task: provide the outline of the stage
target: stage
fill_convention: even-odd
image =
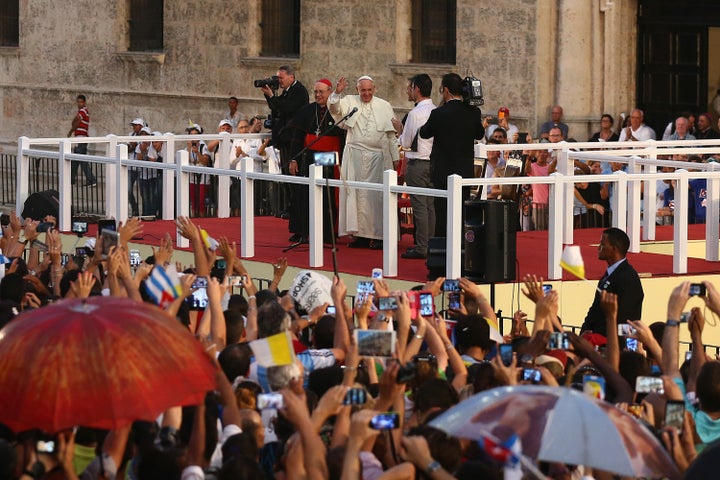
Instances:
[[[309,268],[309,250],[307,245],[301,245],[287,252],[283,252],[289,245],[288,221],[273,217],[255,217],[255,256],[247,259],[268,264],[280,257],[287,257],[289,265],[299,268]],[[641,253],[628,253],[628,260],[643,278],[676,276],[672,272],[673,263],[672,248],[673,226],[657,226],[655,242],[641,242]],[[548,241],[548,231],[533,231],[517,233],[517,279],[529,274],[547,275]],[[352,249],[347,246],[350,238],[340,238],[337,242],[338,271],[361,276],[370,276],[373,268],[382,266],[382,250]],[[597,259],[597,246],[603,229],[580,229],[574,231],[574,244],[580,245],[585,265],[586,276],[590,280],[598,280],[604,273],[607,264]],[[720,273],[720,264],[692,257],[694,250],[699,250],[701,257],[704,250],[705,225],[689,225],[688,236],[691,256],[688,260],[688,276]],[[209,218],[198,218],[193,221],[206,230],[214,238],[227,237],[229,241],[240,244],[240,220],[237,216],[225,219]],[[143,223],[143,238],[132,239],[133,243],[156,245],[166,232],[175,238],[175,227],[173,221],[149,221]],[[397,279],[412,282],[424,282],[428,276],[424,260],[399,258]],[[324,266],[319,270],[332,271],[332,250],[328,244],[324,250]],[[398,256],[412,245],[412,234],[403,234],[398,247]],[[563,271],[563,280],[576,280],[572,275]],[[87,235],[93,235],[95,224]]]

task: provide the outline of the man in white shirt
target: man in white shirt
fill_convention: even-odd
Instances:
[[[644,113],[641,109],[635,109],[631,112],[630,119],[630,125],[621,131],[619,140],[620,142],[627,141],[638,141],[655,140],[656,136],[655,131],[650,127],[643,123]]]
[[[430,154],[432,149],[433,139],[424,139],[419,137],[418,132],[419,128],[426,123],[431,111],[436,108],[431,99],[432,85],[432,79],[426,74],[419,74],[409,79],[408,90],[408,95],[415,103],[415,107],[408,114],[400,138],[400,142],[407,160],[405,177],[407,185],[416,187],[433,188],[430,176]],[[415,247],[408,250],[400,256],[409,259],[423,259],[427,257],[427,249],[429,237],[435,230],[435,220],[434,197],[411,195],[411,202],[413,210],[413,219],[415,230]]]

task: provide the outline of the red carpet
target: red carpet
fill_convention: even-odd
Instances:
[[[282,256],[287,257],[290,265],[302,268],[309,268],[309,254],[307,245],[302,245],[286,253],[281,252],[289,245],[288,239],[287,220],[270,217],[255,217],[256,255],[251,260],[268,263]],[[543,276],[547,276],[547,231],[534,231],[517,233],[517,259],[520,278],[529,272]],[[338,240],[338,267],[339,271],[369,277],[373,268],[382,266],[382,251],[348,248],[346,237]],[[602,229],[575,230],[575,244],[580,245],[585,265],[586,274],[589,279],[600,279],[607,265],[597,259],[597,247]],[[672,276],[672,256],[648,253],[629,254],[629,261],[639,273],[655,276]],[[208,218],[193,220],[215,238],[225,236],[231,241],[240,242],[240,218],[219,219]],[[424,260],[411,260],[399,259],[398,270],[398,279],[416,282],[424,282],[427,272]],[[144,238],[133,242],[155,245],[167,231],[175,239],[174,223],[170,221],[144,222]],[[714,274],[720,272],[720,264],[688,258],[688,271],[692,274]],[[657,241],[672,241],[673,231],[671,226],[657,226]],[[704,239],[705,225],[691,225],[688,234],[689,240]],[[397,252],[401,253],[412,246],[412,235],[404,234]],[[332,256],[329,246],[325,251],[323,270],[332,271]],[[563,280],[576,280],[572,275],[563,271]]]

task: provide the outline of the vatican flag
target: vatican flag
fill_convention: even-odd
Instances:
[[[585,275],[584,263],[579,246],[575,245],[567,245],[564,250],[561,257],[560,266],[570,273],[581,279],[586,280]]]

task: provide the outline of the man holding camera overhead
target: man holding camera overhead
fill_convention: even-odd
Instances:
[[[309,95],[307,90],[295,77],[295,71],[291,66],[286,65],[279,67],[276,77],[255,81],[255,86],[260,88],[264,95],[272,116],[271,125],[273,146],[280,151],[282,174],[289,174],[289,163],[294,153],[291,148],[292,142],[292,132],[285,128],[296,113],[303,107],[309,103]],[[280,212],[276,212],[276,216],[286,217],[291,200],[291,194],[288,184],[282,184],[280,190]],[[278,95],[277,91],[282,87],[282,93]]]

